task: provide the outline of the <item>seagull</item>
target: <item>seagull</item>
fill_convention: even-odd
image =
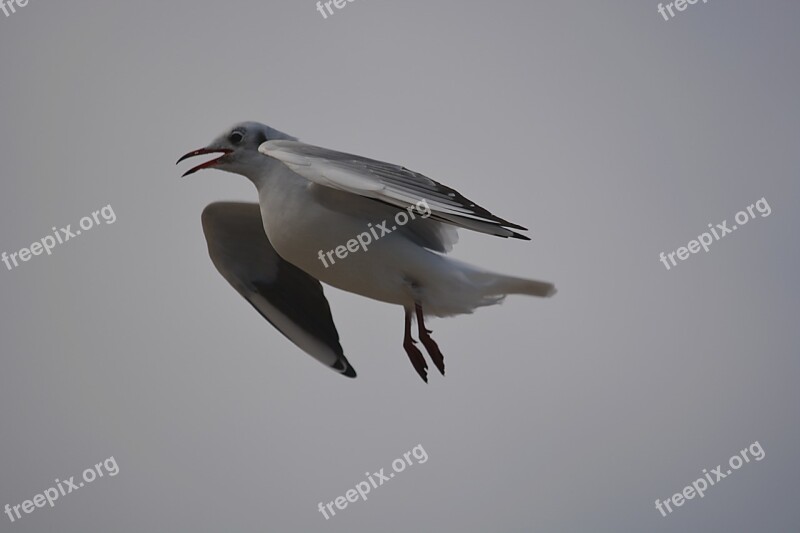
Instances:
[[[356,372],[344,354],[321,283],[405,309],[403,347],[416,372],[427,383],[428,365],[411,332],[416,321],[418,338],[441,375],[445,372],[444,356],[425,324],[425,316],[444,317],[472,313],[476,308],[500,303],[510,293],[550,298],[556,292],[554,284],[493,273],[446,256],[456,242],[458,228],[506,238],[531,240],[518,232],[527,229],[496,216],[449,187],[402,166],[306,144],[271,127],[255,122],[242,122],[230,128],[204,148],[187,153],[177,161],[213,153],[216,157],[185,171],[184,177],[204,169],[216,169],[245,176],[258,190],[259,203],[216,202],[204,208],[202,224],[212,262],[223,277],[275,328],[303,351],[344,376],[355,378]],[[350,246],[359,235],[370,235],[369,247]]]

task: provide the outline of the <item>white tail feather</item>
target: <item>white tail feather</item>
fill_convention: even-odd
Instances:
[[[552,283],[515,277],[484,271],[471,265],[449,258],[443,258],[447,263],[447,277],[435,285],[426,287],[425,308],[432,314],[438,316],[450,316],[458,314],[472,313],[476,308],[500,303],[508,294],[519,294],[540,297],[552,297],[557,291]]]

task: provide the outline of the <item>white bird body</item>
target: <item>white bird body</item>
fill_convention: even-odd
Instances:
[[[318,257],[319,251],[333,250],[385,220],[393,222],[397,209],[374,201],[311,183],[284,166],[275,165],[265,159],[263,166],[252,178],[257,187],[264,229],[272,245],[281,257],[322,282],[337,288],[383,302],[410,307],[419,301],[428,314],[443,316],[470,313],[477,307],[496,303],[503,296],[497,291],[516,287],[525,294],[525,280],[485,272],[419,246],[402,232],[394,231],[371,243],[367,251],[359,251],[326,266]],[[532,290],[538,294],[540,286],[534,285]]]

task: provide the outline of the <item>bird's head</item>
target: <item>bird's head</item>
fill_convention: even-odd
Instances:
[[[188,176],[202,169],[213,168],[246,176],[261,164],[270,159],[258,151],[259,146],[265,142],[278,139],[296,140],[295,138],[281,132],[263,124],[255,122],[242,122],[228,129],[205,147],[188,153],[181,157],[178,161],[179,163],[189,158],[202,155],[221,154],[217,157],[194,167],[184,173],[182,177]]]

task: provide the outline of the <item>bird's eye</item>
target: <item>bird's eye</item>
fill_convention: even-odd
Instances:
[[[233,144],[237,144],[241,143],[244,137],[244,134],[240,131],[235,131],[231,133],[229,137],[229,141]]]

